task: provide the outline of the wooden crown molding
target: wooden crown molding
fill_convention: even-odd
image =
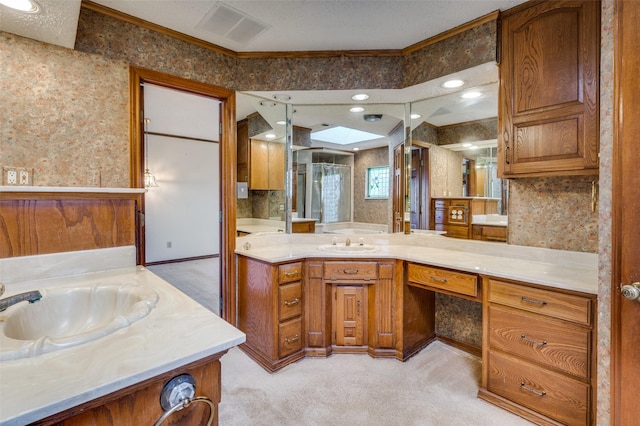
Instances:
[[[260,52],[237,52],[196,38],[121,12],[116,10],[93,2],[89,0],[82,0],[81,7],[144,28],[151,30],[218,53],[241,59],[271,59],[294,58],[320,58],[343,57],[402,57],[453,36],[498,19],[499,11],[495,11],[474,20],[402,49],[370,50],[337,50],[315,51],[282,51]]]
[[[402,56],[407,55],[414,52],[464,32],[480,26],[488,22],[495,21],[499,18],[500,11],[495,11],[473,20],[459,26],[443,32],[437,35],[402,49]]]

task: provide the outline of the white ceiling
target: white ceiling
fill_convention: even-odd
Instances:
[[[314,0],[264,0],[242,1],[188,0],[94,0],[94,2],[171,29],[238,52],[281,51],[360,50],[402,49],[494,11],[511,8],[525,0],[344,0],[336,1]],[[420,105],[422,117],[437,126],[495,116],[497,111],[497,67],[493,63],[455,74],[468,82],[463,89],[482,86],[483,98],[472,101],[461,101],[457,95],[445,96],[450,92],[439,87],[444,78],[402,90],[371,90],[366,92],[372,97],[364,103],[368,113],[383,111],[383,121],[376,123],[367,123],[358,116],[342,113],[344,105],[354,103],[350,98],[352,91],[301,91],[287,92],[296,108],[295,124],[316,129],[320,124],[345,125],[375,133],[393,128],[398,104],[425,99],[434,100],[414,105],[414,109]],[[70,48],[74,46],[81,0],[37,0],[43,10],[35,15],[21,14],[0,5],[0,30]],[[215,28],[206,24],[213,13],[222,11],[221,7],[244,16],[246,22],[263,25],[265,29],[249,42],[242,43],[214,33]],[[255,106],[239,97],[238,118],[243,118]],[[327,115],[320,115],[320,109],[302,106],[314,104],[334,104],[335,108],[323,108]],[[274,92],[252,92],[255,96],[271,99]],[[386,112],[382,106],[377,104],[395,104],[390,107],[393,112]],[[368,129],[372,124],[378,129]]]

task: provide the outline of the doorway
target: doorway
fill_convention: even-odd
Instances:
[[[135,67],[131,67],[130,89],[131,101],[131,187],[138,188],[143,187],[145,162],[144,153],[144,96],[142,88],[144,84],[152,84],[165,88],[215,99],[219,104],[218,155],[219,169],[218,173],[219,203],[218,212],[210,217],[210,221],[219,229],[219,248],[220,316],[232,324],[236,324],[235,271],[235,240],[236,192],[235,165],[236,161],[235,132],[235,92],[222,88],[158,72]],[[145,196],[139,208],[139,217],[136,237],[138,254],[137,259],[138,264],[144,265],[146,257],[145,223],[146,201]]]

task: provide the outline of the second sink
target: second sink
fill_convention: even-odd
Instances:
[[[355,244],[347,245],[344,243],[339,243],[337,244],[325,244],[318,247],[319,250],[324,251],[338,253],[364,253],[375,252],[380,249],[376,246],[368,244]]]

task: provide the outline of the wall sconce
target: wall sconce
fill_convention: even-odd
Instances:
[[[144,127],[144,137],[145,163],[144,184],[145,188],[158,187],[155,176],[151,173],[148,167],[148,154],[149,150],[148,139],[148,125],[151,119],[145,118],[144,121],[145,126]]]

